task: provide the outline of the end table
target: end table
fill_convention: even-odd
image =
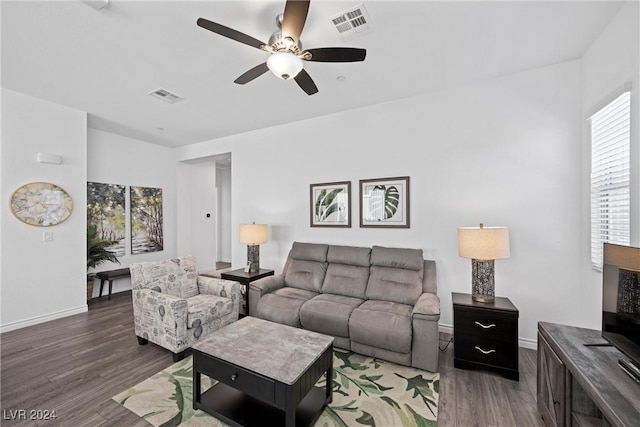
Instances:
[[[519,381],[518,350],[518,323],[519,311],[508,298],[496,297],[494,302],[484,303],[474,301],[471,295],[453,292],[452,297],[454,317],[454,367],[464,369],[482,369],[494,371],[511,380]]]
[[[274,275],[274,270],[268,269],[259,269],[258,271],[246,272],[245,272],[243,268],[239,269],[228,271],[221,274],[221,278],[224,279],[240,282],[244,287],[245,291],[244,293],[245,297],[245,308],[243,311],[241,303],[240,312],[240,318],[250,315],[249,310],[249,285],[251,282],[265,277]]]

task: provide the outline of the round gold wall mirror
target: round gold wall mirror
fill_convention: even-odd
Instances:
[[[73,201],[71,197],[64,189],[57,185],[45,182],[32,182],[23,185],[14,191],[10,200],[10,208],[15,217],[26,224],[43,227],[56,225],[66,220],[71,214],[73,207]]]

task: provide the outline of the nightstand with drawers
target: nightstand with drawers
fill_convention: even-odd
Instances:
[[[499,373],[509,379],[519,381],[518,358],[518,325],[519,311],[508,298],[496,297],[494,302],[484,303],[473,301],[472,295],[453,292],[452,298],[454,317],[454,367],[464,369],[481,369],[493,371]]]

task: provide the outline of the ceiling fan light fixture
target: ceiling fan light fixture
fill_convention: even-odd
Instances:
[[[276,52],[267,59],[267,67],[278,77],[285,80],[293,78],[297,76],[303,68],[303,62],[299,57],[289,52]]]

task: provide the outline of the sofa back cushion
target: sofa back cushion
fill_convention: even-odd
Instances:
[[[322,293],[327,293],[364,299],[366,287],[369,279],[371,248],[365,248],[333,245],[328,248],[327,260],[329,264],[322,288]]]
[[[133,263],[130,267],[133,289],[139,289],[146,288],[178,297],[184,298],[188,298],[199,294],[197,284],[197,262],[193,256],[184,256],[186,257],[175,258],[153,262]]]
[[[320,292],[325,276],[327,268],[327,258],[328,245],[324,244],[317,244],[294,242],[290,252],[284,277],[284,285],[314,292]]]
[[[423,285],[424,263],[422,249],[387,248],[374,246],[371,253],[371,269],[365,295],[367,299],[395,302],[403,304],[414,305],[423,291]]]

